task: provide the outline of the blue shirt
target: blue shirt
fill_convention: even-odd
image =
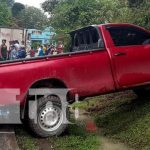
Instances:
[[[39,52],[39,56],[44,56],[43,50],[42,48]]]

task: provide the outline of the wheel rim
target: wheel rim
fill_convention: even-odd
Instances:
[[[40,126],[44,131],[48,131],[48,132],[57,130],[59,128],[63,121],[63,114],[60,108],[56,106],[46,106],[48,107],[44,107],[40,112],[38,117],[38,121]]]

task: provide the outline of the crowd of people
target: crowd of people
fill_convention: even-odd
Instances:
[[[31,48],[27,50],[27,47],[26,49],[24,41],[21,42],[21,44],[16,40],[17,41],[12,41],[8,43],[10,44],[9,49],[6,44],[6,40],[2,40],[2,43],[0,47],[0,61],[12,60],[28,58],[38,57],[51,55],[55,55],[63,53],[63,51],[64,47],[62,42],[60,40],[57,45],[58,46],[50,45],[40,45],[36,48],[31,47]]]
[[[38,47],[38,51],[37,56],[53,55],[55,55],[63,53],[64,49],[64,47],[61,41],[57,43],[59,44],[57,46],[51,45],[43,45],[45,46],[39,45]]]

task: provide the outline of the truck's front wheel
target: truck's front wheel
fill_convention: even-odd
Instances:
[[[65,114],[63,111],[65,110],[62,110],[62,105],[60,99],[56,96],[49,96],[47,97],[43,97],[38,100],[37,107],[37,116],[33,119],[29,119],[29,124],[31,128],[32,131],[37,135],[41,137],[46,137],[50,136],[59,135],[63,133],[67,127],[67,125],[64,121],[66,116],[68,119],[68,116],[69,112],[67,107]],[[33,110],[36,110],[36,106],[34,102],[32,107],[31,105],[31,112],[32,114]]]

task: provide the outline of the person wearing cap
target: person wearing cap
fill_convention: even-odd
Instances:
[[[7,60],[7,51],[6,40],[4,38],[2,41],[2,45],[0,47],[0,59],[3,61]]]

